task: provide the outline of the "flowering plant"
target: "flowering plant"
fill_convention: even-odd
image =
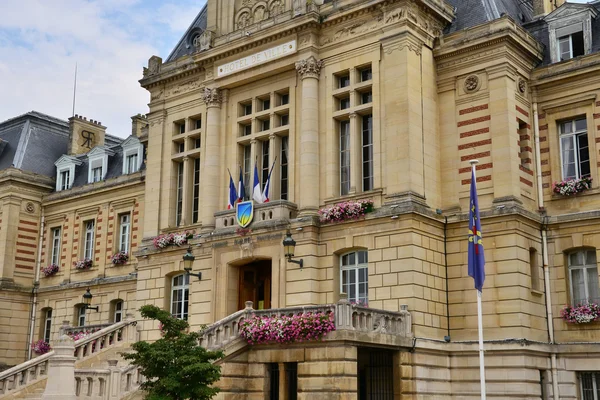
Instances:
[[[47,277],[51,276],[55,274],[59,271],[59,266],[56,264],[51,264],[47,266],[42,268],[42,273]]]
[[[32,344],[33,351],[37,354],[38,354],[42,355],[48,353],[51,349],[51,347],[49,343],[48,343],[42,339],[41,339]]]
[[[553,183],[553,192],[565,196],[569,196],[578,193],[582,192],[591,188],[592,178],[590,177],[584,177],[580,179],[569,179]]]
[[[366,200],[350,201],[339,203],[332,206],[326,207],[318,211],[320,221],[325,223],[338,222],[353,219],[358,219],[367,213],[373,211],[373,200]]]
[[[81,270],[90,269],[93,265],[92,260],[88,258],[84,258],[86,259],[75,261],[73,264],[75,268]]]
[[[124,264],[129,261],[129,256],[127,252],[121,251],[119,251],[113,255],[111,259],[112,263],[116,265],[119,264]]]
[[[366,300],[354,300],[350,301],[350,304],[353,305],[365,307],[368,307],[368,300],[364,299]]]
[[[321,339],[324,336],[329,332],[335,330],[334,315],[333,313],[326,314],[321,312],[289,316],[257,316],[241,321],[240,326],[240,334],[249,344],[280,343],[290,343]]]
[[[188,240],[193,238],[194,233],[189,231],[183,231],[185,232],[163,234],[158,236],[153,239],[153,244],[155,248],[160,249],[165,248],[170,245],[175,245],[179,246],[187,244]]]
[[[596,303],[592,303],[590,304],[582,304],[575,306],[566,305],[561,311],[561,317],[567,322],[571,323],[582,324],[596,321],[600,320],[600,306]]]
[[[184,232],[176,233],[174,234],[173,243],[178,246],[184,245],[187,244],[188,240],[193,238],[193,232],[185,231]]]
[[[67,335],[73,339],[75,341],[83,339],[100,330],[99,328],[95,328],[91,330],[83,330],[76,332],[68,332]]]

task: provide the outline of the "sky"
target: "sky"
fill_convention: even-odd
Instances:
[[[125,138],[131,131],[131,116],[147,112],[148,94],[138,83],[148,59],[156,54],[165,60],[207,0],[0,0],[0,121],[34,110],[66,120],[72,113],[74,70],[77,62],[77,89],[75,113],[102,122],[109,134]],[[586,0],[570,0],[581,3]]]
[[[0,0],[0,121],[34,110],[66,120],[72,113],[74,71],[77,62],[77,89],[75,113],[102,122],[107,128],[107,133],[126,138],[131,132],[131,116],[148,111],[149,94],[137,83],[142,76],[142,69],[153,54],[166,59],[207,0]]]

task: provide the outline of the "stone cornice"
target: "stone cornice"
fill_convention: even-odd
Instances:
[[[555,81],[574,77],[575,76],[588,73],[592,73],[597,74],[600,69],[600,53],[593,53],[581,57],[537,68],[533,73],[532,80],[530,83],[530,87],[546,84]]]
[[[10,167],[0,172],[0,184],[4,184],[8,182],[13,182],[30,186],[37,186],[42,192],[53,190],[55,185],[54,179],[46,176],[25,171],[16,168]]]

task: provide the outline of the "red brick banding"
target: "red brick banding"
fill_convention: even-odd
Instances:
[[[548,183],[544,183],[543,186],[543,188],[549,188],[550,186],[550,184]]]
[[[545,125],[541,125],[539,128],[540,131],[544,131],[548,129],[548,124],[543,124]]]
[[[36,238],[32,236],[20,235],[20,233],[17,237],[21,239],[32,240],[36,240]]]
[[[491,175],[487,175],[485,176],[481,176],[476,178],[476,182],[480,182],[489,181],[491,180]],[[461,183],[462,185],[466,185],[471,183],[471,179],[469,178],[470,179],[465,179],[461,181]]]
[[[594,119],[596,119],[600,118],[600,113],[594,113],[593,116]]]
[[[547,141],[547,137],[545,136],[540,136],[540,137],[539,141],[541,142],[545,142]]]
[[[488,145],[492,143],[492,139],[488,139],[484,140],[475,142],[468,143],[461,145],[458,146],[458,150],[462,150],[475,147],[486,145]]]
[[[541,165],[548,165],[549,160],[545,159],[546,160],[541,160]]]
[[[37,248],[37,245],[36,244],[32,244],[20,242],[17,242],[17,246],[20,246],[33,248]]]
[[[19,223],[29,225],[38,227],[36,226],[39,225],[35,222],[28,221],[24,220],[19,220]]]
[[[476,130],[460,133],[460,138],[463,138],[472,136],[489,132],[489,128],[484,128]]]
[[[516,110],[527,117],[529,117],[529,112],[523,109],[517,105],[516,106]]]
[[[526,134],[522,135],[520,135],[520,139],[521,141],[526,140],[530,140],[531,136],[530,138],[530,135]]]
[[[541,148],[540,151],[540,153],[547,153],[549,152],[549,148]]]
[[[31,266],[27,266],[19,264],[15,264],[15,267],[19,269],[32,270],[33,270],[33,267]]]
[[[460,127],[477,123],[481,122],[488,121],[492,118],[488,115],[489,116],[484,116],[468,120],[458,122],[456,126]]]
[[[16,252],[16,253],[30,255],[35,255],[35,252],[21,249],[17,249]]]
[[[465,109],[459,111],[459,115],[462,115],[479,111],[488,109],[488,104],[484,104],[482,105],[476,106]]]
[[[522,171],[532,176],[533,176],[533,171],[529,170],[531,169],[526,168],[521,165],[520,164],[519,169]]]
[[[476,166],[476,170],[481,170],[488,169],[493,167],[493,163],[488,163],[484,164],[479,164]],[[459,169],[459,173],[465,173],[471,171],[471,167],[465,167]]]
[[[38,231],[37,230],[25,228],[22,227],[18,229],[21,231],[23,231],[33,233],[38,233]]]
[[[540,113],[539,115],[538,113],[538,118],[539,120],[544,119],[545,119],[546,115],[545,113]]]
[[[544,177],[549,176],[551,175],[551,171],[543,171],[541,175]]]
[[[522,177],[520,177],[520,182],[525,184],[531,187],[533,186],[533,183],[530,181]]]
[[[464,156],[461,156],[461,161],[468,161],[473,159],[477,159],[485,157],[490,156],[490,151],[485,151],[487,152],[482,152]]]
[[[20,261],[35,263],[35,259],[26,258],[22,257],[15,257],[15,260]]]

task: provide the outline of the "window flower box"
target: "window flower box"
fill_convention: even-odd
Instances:
[[[163,234],[158,236],[153,239],[153,244],[156,249],[163,249],[171,245],[181,246],[187,244],[189,240],[194,237],[194,232],[184,231],[185,232]]]
[[[93,264],[92,260],[88,258],[86,258],[82,260],[79,260],[73,263],[74,267],[79,270],[86,270],[92,268]]]
[[[600,320],[600,306],[596,303],[592,303],[590,304],[582,304],[575,306],[566,305],[561,311],[561,316],[566,322],[574,324],[584,324],[589,323]]]
[[[129,261],[129,257],[128,253],[123,251],[119,251],[112,256],[111,259],[112,264],[119,265],[127,263]]]
[[[46,278],[54,275],[59,272],[59,266],[56,264],[51,264],[47,266],[42,268],[42,272]]]
[[[565,196],[570,196],[582,192],[591,188],[592,181],[592,177],[584,177],[580,179],[570,179],[557,182],[553,183],[553,192],[560,195]]]
[[[328,333],[335,330],[334,315],[333,313],[326,314],[321,312],[289,316],[255,316],[251,318],[243,320],[240,325],[240,335],[251,345],[257,344],[274,343],[288,343],[301,342],[321,339]]]
[[[41,339],[32,344],[32,348],[35,353],[41,355],[48,353],[51,349],[51,345],[42,339]]]
[[[368,200],[348,201],[335,204],[335,205],[323,208],[318,211],[320,221],[324,223],[330,223],[341,222],[349,220],[356,220],[362,217],[367,213],[374,211],[374,205],[373,200]]]

